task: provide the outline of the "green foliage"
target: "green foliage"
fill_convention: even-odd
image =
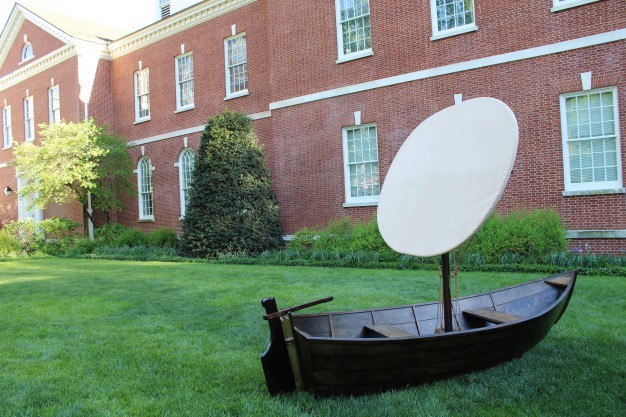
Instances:
[[[385,255],[395,254],[396,253],[387,245],[379,232],[377,222],[375,218],[366,223],[358,223],[352,226],[349,217],[345,217],[339,220],[331,220],[326,228],[317,230],[313,229],[304,228],[294,234],[294,239],[287,244],[287,249],[302,251],[327,251],[350,252],[376,252]]]
[[[27,254],[32,254],[41,249],[45,240],[43,229],[36,224],[33,219],[29,218],[29,219],[18,220],[5,224],[3,230],[14,238],[18,242],[20,250],[21,251]]]
[[[554,210],[546,209],[540,209],[528,213],[514,212],[506,216],[491,216],[477,233],[469,245],[469,252],[478,253],[485,257],[487,263],[500,263],[502,257],[506,257],[505,263],[515,263],[515,257],[541,259],[544,255],[554,252],[561,252],[567,250],[567,243],[565,237],[565,229],[558,215]]]
[[[150,242],[147,234],[137,229],[127,228],[121,232],[121,233],[114,237],[110,244],[111,246],[116,247],[129,247],[148,246]]]
[[[175,231],[171,228],[161,227],[163,228],[158,228],[152,231],[148,234],[148,240],[150,245],[154,247],[165,248],[177,248],[178,244],[178,238]]]
[[[244,252],[254,254],[280,247],[282,242],[277,201],[273,193],[271,180],[265,164],[263,150],[252,130],[250,119],[240,113],[227,111],[209,119],[203,134],[193,177],[190,195],[183,224],[183,234],[181,240],[181,251],[184,255],[194,257],[216,257],[220,254]]]
[[[45,124],[40,125],[41,146],[37,146],[32,141],[16,145],[14,150],[16,170],[27,184],[19,190],[19,194],[33,198],[33,207],[43,208],[52,202],[63,204],[75,198],[86,207],[89,193],[93,195],[93,207],[102,210],[108,215],[110,210],[122,210],[122,198],[132,191],[132,163],[126,148],[126,142],[121,138],[107,133],[107,127],[98,125],[91,119],[77,123],[62,122],[49,125]]]
[[[17,255],[20,251],[20,245],[18,242],[11,234],[4,230],[0,230],[0,257],[5,257]]]

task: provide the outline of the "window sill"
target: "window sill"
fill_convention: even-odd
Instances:
[[[343,203],[343,208],[362,207],[378,206],[378,201],[364,201],[362,202],[349,202]]]
[[[249,95],[249,93],[248,89],[246,89],[235,93],[227,95],[224,99],[224,101],[225,101]]]
[[[451,29],[433,34],[430,38],[431,41],[442,39],[455,36],[466,33],[478,31],[478,27],[474,24],[467,25],[457,28]]]
[[[626,230],[568,230],[566,233],[566,238],[571,239],[621,239],[626,238]]]
[[[136,120],[133,124],[135,125],[143,123],[151,120],[151,118],[149,117],[145,118]]]
[[[363,58],[373,56],[373,52],[371,49],[367,50],[366,50],[354,53],[349,55],[345,55],[336,60],[336,64],[339,64],[352,61]]]
[[[195,104],[193,105],[187,106],[185,107],[177,108],[175,112],[173,113],[180,113],[195,109]]]
[[[7,150],[12,148],[12,145],[8,145],[10,146],[3,147],[2,150]]]
[[[562,4],[556,5],[551,8],[551,12],[557,12],[568,9],[595,2],[600,0],[576,0],[574,1],[566,2]]]
[[[25,60],[23,60],[17,64],[21,66],[22,65],[33,60],[35,57],[34,55]]]
[[[578,196],[599,195],[622,194],[626,193],[626,188],[614,188],[612,189],[586,190],[574,191],[563,191],[562,194],[565,197]]]
[[[139,218],[138,222],[141,223],[146,223],[155,222],[155,221],[154,217],[148,217],[144,218]]]

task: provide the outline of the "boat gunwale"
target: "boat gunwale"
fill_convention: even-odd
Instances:
[[[568,275],[572,278],[559,297],[544,309],[537,313],[529,317],[522,317],[521,319],[492,326],[479,327],[446,333],[440,333],[424,334],[391,338],[387,337],[370,337],[366,338],[352,337],[323,337],[313,336],[303,330],[299,329],[292,320],[293,330],[309,341],[316,342],[325,342],[329,341],[344,342],[375,343],[385,342],[390,343],[397,341],[403,342],[403,341],[419,339],[460,336],[477,332],[494,332],[502,329],[520,325],[530,321],[539,319],[549,313],[561,303],[565,297],[571,296],[572,291],[577,277],[577,269],[556,274],[543,278],[487,292],[469,295],[458,299],[460,301],[465,299],[487,295],[497,292],[511,289],[559,277]],[[359,313],[382,311],[415,307],[440,303],[435,301],[425,303],[375,309],[340,312],[314,313],[293,315],[294,318],[299,317],[315,317]]]

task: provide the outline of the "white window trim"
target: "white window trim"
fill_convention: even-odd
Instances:
[[[133,170],[134,173],[137,174],[138,196],[138,207],[139,221],[154,221],[155,217],[154,216],[155,203],[154,196],[154,176],[155,175],[151,174],[152,184],[152,215],[144,215],[142,211],[142,195],[141,191],[142,183],[141,164],[143,160],[148,160],[151,172],[155,171],[155,167],[152,163],[151,159],[146,156],[142,156],[139,160],[137,164],[137,169]]]
[[[551,8],[551,12],[556,12],[572,8],[591,3],[599,1],[600,0],[563,0],[565,1],[557,0],[553,0],[553,7]]]
[[[60,101],[60,89],[59,84],[56,84],[48,89],[48,93],[49,115],[49,120],[50,124],[57,123],[61,122]],[[59,103],[58,112],[59,116],[57,121],[53,121],[54,108],[53,110],[53,93],[54,89],[57,89],[59,98]]]
[[[455,36],[469,32],[473,32],[478,30],[476,23],[476,8],[474,3],[473,14],[474,12],[474,22],[465,25],[452,28],[441,31],[438,30],[437,15],[437,11],[436,0],[430,0],[431,19],[432,29],[433,34],[430,39],[432,41],[449,37]]]
[[[623,188],[622,175],[620,133],[619,129],[620,125],[617,91],[617,87],[608,87],[562,94],[560,98],[561,127],[562,135],[562,145],[564,172],[564,190],[563,195],[568,196],[597,194],[605,190],[607,194],[617,192]],[[613,94],[614,106],[614,114],[616,145],[616,150],[618,158],[618,165],[617,180],[601,182],[571,184],[570,172],[569,151],[567,139],[567,117],[565,103],[566,99],[570,97],[589,94],[606,92],[610,90]]]
[[[367,49],[360,51],[347,54],[344,53],[343,38],[341,23],[340,4],[340,0],[335,0],[336,33],[337,39],[337,46],[338,58],[336,62],[338,64],[366,57],[373,56],[373,50],[371,47]],[[370,26],[371,24],[371,8],[370,10]]]
[[[147,90],[148,100],[150,99],[150,95],[149,68],[147,67],[140,70],[134,72],[133,76],[134,82],[134,91],[133,91],[135,106],[135,120],[134,124],[142,123],[151,119],[151,111],[150,100],[149,102],[148,115],[143,117],[139,117],[139,113],[140,109],[139,110],[140,101],[138,93],[138,74],[142,72],[146,72],[148,81],[148,92]]]
[[[186,212],[186,204],[184,192],[183,187],[183,172],[184,166],[183,161],[183,157],[185,153],[190,152],[194,154],[194,167],[195,165],[195,160],[196,156],[195,152],[192,148],[186,147],[180,152],[178,161],[175,165],[179,170],[179,190],[180,200],[181,214],[180,219],[184,219]]]
[[[376,123],[369,123],[360,125],[348,126],[342,128],[343,157],[344,175],[344,188],[345,202],[342,207],[374,206],[378,204],[380,194],[376,196],[352,197],[350,184],[349,159],[347,141],[347,134],[348,130],[360,128],[376,127],[377,143],[378,148],[378,128]],[[378,160],[380,170],[380,157]],[[381,185],[379,181],[379,187]]]
[[[25,131],[24,138],[25,141],[34,141],[35,137],[34,108],[34,99],[32,95],[24,98],[24,133]],[[27,118],[28,115],[26,111],[26,102],[29,102],[29,113],[32,114],[32,119]],[[28,123],[30,128],[29,130],[32,136],[26,137],[27,128],[26,127]],[[31,119],[32,121],[32,127],[31,124]]]
[[[11,107],[12,106],[8,105],[2,108],[2,123],[3,145],[3,151],[12,147],[13,138],[12,133],[12,122]]]
[[[20,65],[26,62],[30,61],[35,58],[34,51],[33,46],[32,48],[32,43],[28,42],[26,42],[22,48],[21,55],[20,54],[21,61],[19,62],[19,66]],[[25,58],[24,57],[24,48],[28,45],[30,45],[31,49],[31,54],[29,57]]]
[[[181,105],[180,100],[180,85],[181,81],[179,79],[179,59],[187,56],[191,55],[193,60],[193,51],[178,55],[175,59],[175,76],[176,98],[176,112],[180,112],[193,109],[195,108],[195,70],[193,70],[193,61],[192,62],[192,71],[194,71],[194,75],[191,79],[192,84],[194,88],[194,94],[192,97],[192,103],[184,106]]]
[[[249,95],[249,91],[248,88],[238,91],[234,93],[230,93],[230,75],[228,61],[228,42],[233,39],[240,37],[246,37],[246,64],[248,63],[248,59],[247,48],[248,50],[246,32],[242,32],[232,36],[224,39],[224,43],[225,61],[224,59],[225,67],[225,74],[226,96],[224,99],[225,101],[231,99]],[[246,84],[249,84],[249,80],[247,77],[246,80]],[[246,72],[246,77],[249,75]]]
[[[28,207],[32,202],[32,198],[28,199],[25,197],[20,195],[20,190],[26,185],[26,181],[22,178],[18,176],[17,179],[17,194],[18,202],[17,200],[18,210],[18,220],[22,220],[30,218],[34,219],[34,223],[38,223],[44,219],[44,213],[43,209],[36,208],[36,207],[29,210]]]

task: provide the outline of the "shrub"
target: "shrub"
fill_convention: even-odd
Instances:
[[[95,238],[99,245],[108,245],[112,243],[120,234],[126,233],[128,228],[120,224],[116,223],[108,223],[101,227],[94,230]]]
[[[175,231],[170,228],[162,227],[154,230],[148,234],[148,241],[151,246],[162,248],[177,248],[178,244],[178,238]]]
[[[110,242],[110,245],[114,247],[130,247],[149,246],[149,242],[150,240],[147,234],[137,229],[130,228],[126,228]]]
[[[4,231],[13,237],[18,243],[21,251],[30,254],[40,250],[45,240],[45,236],[42,228],[37,225],[32,218],[31,218],[10,222],[4,225]]]
[[[243,114],[227,111],[208,119],[202,138],[192,180],[181,239],[181,253],[187,256],[198,257],[216,257],[220,254],[229,253],[241,253],[258,254],[266,250],[276,249],[282,245],[282,232],[280,226],[277,202],[272,189],[272,183],[265,162],[262,148],[259,144],[252,128],[250,119]]]
[[[567,249],[564,227],[558,215],[554,210],[546,209],[540,209],[528,213],[514,212],[506,216],[491,216],[476,234],[474,238],[469,244],[468,252],[478,253],[484,257],[487,263],[493,264],[498,263],[508,263],[519,258],[538,260],[552,252],[561,252]]]
[[[391,249],[385,242],[381,235],[375,218],[368,222],[351,225],[349,217],[345,217],[339,220],[331,220],[326,228],[319,230],[304,228],[294,234],[294,239],[287,244],[288,249],[307,251],[328,251],[351,252],[377,252],[381,255],[391,256],[395,256],[396,252]]]
[[[20,250],[20,246],[17,240],[10,234],[4,230],[0,230],[0,257],[5,257],[14,255],[18,254]]]

